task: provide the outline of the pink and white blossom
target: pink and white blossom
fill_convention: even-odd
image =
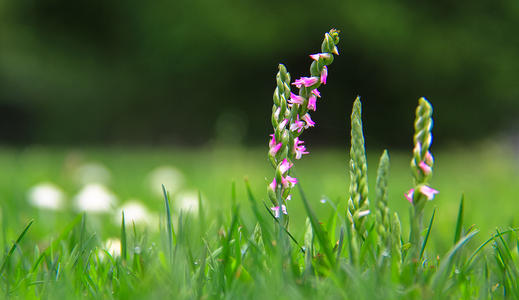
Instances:
[[[424,195],[427,199],[428,201],[433,200],[434,196],[440,192],[428,186],[424,185],[419,187],[419,192]],[[408,192],[404,194],[405,198],[411,203],[413,203],[413,199],[415,190],[413,188],[408,191]]]
[[[317,100],[316,96],[312,94],[309,98],[309,100],[307,108],[310,110],[316,111],[316,100]]]
[[[330,58],[330,54],[328,53],[316,53],[318,54],[313,54],[309,55],[313,60],[317,61],[321,58],[325,59]]]
[[[419,167],[425,175],[427,175],[431,174],[432,170],[432,168],[427,164],[423,161],[421,161],[418,166],[419,166]]]
[[[315,95],[315,96],[320,98],[321,97],[320,92],[316,89],[314,89],[310,92]]]
[[[282,162],[279,167],[281,174],[285,174],[293,165],[293,163],[291,163],[285,158]]]
[[[288,119],[284,119],[278,126],[282,128],[283,128],[287,125],[289,121]]]
[[[274,191],[276,191],[277,185],[276,179],[274,178],[272,182],[269,184],[269,188]]]
[[[310,153],[306,151],[306,147],[304,145],[304,141],[300,140],[296,137],[294,140],[294,146],[295,158],[297,159],[301,159],[303,154],[308,154]]]
[[[287,175],[286,177],[282,177],[282,185],[285,187],[289,187],[291,188],[295,186],[296,183],[297,185],[297,178],[292,177]]]
[[[433,200],[434,196],[440,192],[428,186],[424,186],[426,185],[420,187],[420,193],[421,193],[426,196],[428,200]]]
[[[412,187],[408,192],[404,194],[405,198],[411,203],[413,203],[414,190]]]
[[[321,71],[320,81],[322,84],[326,84],[327,80],[328,71],[326,66],[324,66],[322,72]]]
[[[290,96],[291,95],[289,100],[287,101],[291,104],[303,104],[303,103],[305,99],[304,97],[297,95],[291,92]]]
[[[308,113],[306,114],[302,117],[302,121],[303,120],[306,122],[305,129],[308,129],[310,127],[314,127],[315,124]]]
[[[297,116],[295,121],[290,125],[290,131],[297,131],[299,134],[305,127],[306,123],[300,120],[299,117],[300,116]]]
[[[433,165],[434,161],[432,154],[428,151],[427,152],[425,156],[425,161],[429,166]]]
[[[280,217],[280,207],[278,206],[274,206],[276,207],[271,207],[271,209],[274,213],[275,217],[278,218]],[[281,205],[281,210],[283,213],[283,214],[287,215],[286,205],[285,207],[285,205]]]
[[[279,151],[282,146],[282,143],[276,143],[275,136],[274,134],[271,134],[271,139],[269,143],[270,151],[269,149],[269,154],[271,154],[273,156]]]
[[[316,77],[302,77],[299,79],[295,80],[292,84],[296,86],[297,88],[301,88],[301,86],[309,87],[312,86],[318,82],[320,80]]]

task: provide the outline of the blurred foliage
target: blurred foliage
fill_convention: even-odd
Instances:
[[[519,104],[519,37],[519,2],[513,0],[489,1],[321,1],[318,5],[313,1],[219,1],[197,0],[156,1],[46,0],[0,1],[0,141],[12,143],[63,143],[67,144],[104,143],[178,143],[200,144],[221,137],[224,144],[237,132],[227,125],[233,120],[243,143],[263,143],[268,133],[274,78],[278,62],[284,62],[294,78],[307,74],[310,61],[307,55],[317,51],[323,33],[333,27],[341,30],[340,56],[330,70],[329,85],[322,88],[323,98],[313,119],[321,126],[309,134],[316,140],[344,144],[348,132],[346,116],[357,93],[364,98],[367,142],[379,146],[410,144],[413,110],[419,96],[426,96],[435,106],[436,134],[443,142],[477,138],[515,126]]]

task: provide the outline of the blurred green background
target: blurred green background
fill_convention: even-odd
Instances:
[[[492,134],[512,132],[517,126],[519,87],[519,2],[514,0],[484,1],[289,1],[236,1],[182,0],[168,1],[44,0],[0,1],[0,142],[10,144],[52,144],[63,145],[143,144],[204,145],[215,141],[253,145],[263,144],[270,129],[269,117],[277,63],[285,63],[294,78],[308,74],[309,55],[319,49],[323,33],[334,27],[341,30],[340,56],[330,68],[329,84],[322,88],[323,98],[313,116],[320,126],[308,134],[309,139],[324,144],[346,145],[347,116],[355,95],[363,96],[368,143],[381,147],[409,145],[414,107],[419,96],[426,96],[435,106],[435,135],[440,144],[478,139]]]
[[[0,208],[3,225],[3,237],[12,236],[31,217],[41,224],[29,234],[47,237],[79,211],[75,205],[83,189],[99,183],[118,199],[110,210],[90,218],[102,228],[103,238],[119,235],[116,207],[135,200],[143,204],[156,216],[163,215],[163,201],[156,191],[163,182],[173,194],[174,203],[191,203],[200,190],[212,220],[229,215],[231,186],[235,179],[242,210],[249,212],[243,180],[247,175],[258,200],[265,200],[265,186],[273,174],[266,157],[272,101],[278,62],[286,64],[294,79],[308,74],[309,55],[318,51],[324,33],[333,27],[341,30],[340,55],[329,68],[329,84],[320,88],[323,97],[312,117],[319,125],[303,135],[310,154],[297,163],[296,173],[319,217],[325,219],[332,209],[320,200],[346,203],[348,187],[349,116],[354,98],[361,94],[372,192],[378,156],[383,148],[389,148],[392,161],[389,206],[399,212],[406,229],[409,204],[402,195],[412,184],[409,168],[415,107],[420,96],[426,96],[434,106],[434,135],[435,175],[431,184],[441,192],[428,207],[427,218],[435,205],[439,208],[436,246],[441,247],[450,241],[461,193],[466,193],[466,224],[476,223],[487,235],[496,227],[514,224],[519,162],[514,158],[519,148],[519,121],[519,2],[514,0],[484,1],[343,1],[159,0],[155,1],[63,0],[4,0],[0,2],[0,146]],[[47,184],[59,191],[63,204],[55,211],[31,205],[34,189],[43,186],[50,195],[55,192]],[[289,204],[294,232],[300,235],[305,215],[297,192]],[[99,178],[85,182],[77,178],[84,168],[100,171]],[[167,170],[165,180],[149,181],[156,170]]]

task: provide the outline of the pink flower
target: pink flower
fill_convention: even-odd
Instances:
[[[424,185],[419,187],[419,192],[425,196],[426,196],[427,200],[433,200],[434,196],[440,192],[428,186]],[[414,189],[410,189],[407,193],[404,194],[407,200],[411,203],[413,203]]]
[[[269,186],[271,190],[272,189],[274,191],[276,191],[277,187],[277,183],[275,177]]]
[[[287,200],[291,200],[292,196],[293,195],[288,195],[286,199]]]
[[[280,207],[278,206],[274,206],[276,207],[271,207],[271,209],[274,213],[275,217],[278,218],[280,217]],[[287,215],[286,205],[285,207],[285,205],[281,205],[281,209],[283,213],[283,214]]]
[[[420,187],[420,193],[421,193],[426,196],[428,200],[433,200],[434,196],[440,192],[430,187],[424,185]]]
[[[302,155],[304,154],[308,154],[310,153],[306,151],[306,147],[302,144],[305,142],[296,137],[294,140],[294,151],[296,155],[295,159],[301,159]]]
[[[297,182],[298,182],[296,178],[292,177],[287,175],[286,177],[282,177],[282,185],[285,187],[294,187]]]
[[[432,168],[427,164],[423,161],[421,161],[418,166],[419,166],[419,167],[422,171],[425,174],[423,175],[428,175],[432,172]]]
[[[302,104],[304,102],[305,98],[301,96],[295,94],[291,92],[290,95],[290,99],[287,101],[291,104]]]
[[[428,165],[432,165],[434,162],[434,160],[432,155],[428,150],[425,156],[425,161]]]
[[[313,94],[317,97],[321,97],[320,92],[316,89],[314,89],[310,92]]]
[[[315,123],[316,122],[313,122],[309,114],[308,113],[306,114],[301,118],[306,122],[305,129],[306,129],[310,127],[314,127]]]
[[[297,116],[296,121],[290,125],[290,131],[297,131],[299,134],[305,126],[305,122],[304,122],[299,119],[299,116]]]
[[[308,104],[307,108],[310,110],[311,110],[315,111],[316,109],[316,100],[317,100],[316,96],[312,94],[313,95],[310,95]]]
[[[280,111],[281,113],[281,109],[279,106],[274,113],[275,118],[278,119],[279,119]]]
[[[319,53],[315,54],[309,55],[313,60],[317,61],[321,58],[329,58],[330,56],[330,54],[328,53]]]
[[[297,88],[301,88],[301,86],[309,87],[315,84],[319,81],[319,79],[315,77],[302,77],[299,79],[295,80],[294,84],[293,82],[292,84],[296,86]]]
[[[408,192],[404,194],[405,198],[411,203],[413,203],[414,190],[412,187]]]
[[[413,152],[415,152],[420,153],[421,151],[421,143],[418,142],[415,146],[413,150]]]
[[[288,162],[289,161],[285,158],[280,165],[279,169],[280,169],[281,174],[283,174],[287,172],[293,165],[292,163]]]
[[[327,68],[328,67],[324,66],[322,72],[321,71],[320,81],[322,84],[326,84],[327,78],[328,73]]]
[[[271,134],[271,139],[269,143],[270,151],[269,149],[269,154],[271,154],[273,156],[279,151],[282,146],[282,143],[276,143],[275,137],[274,134]]]
[[[287,124],[289,121],[288,119],[284,119],[278,126],[282,128],[284,128]]]

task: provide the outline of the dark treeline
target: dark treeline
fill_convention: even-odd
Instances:
[[[333,27],[341,30],[340,56],[330,68],[328,85],[321,89],[323,97],[312,117],[321,125],[307,134],[312,141],[329,144],[347,144],[348,118],[355,95],[362,95],[368,143],[384,146],[406,146],[410,143],[414,108],[420,95],[427,97],[435,107],[435,135],[443,141],[471,140],[515,127],[519,109],[519,2],[514,0],[490,1],[380,1],[260,1],[160,0],[156,1],[58,0],[9,0],[0,2],[0,142],[4,144],[203,144],[210,142],[257,144],[266,142],[270,130],[269,119],[277,63],[284,62],[294,78],[308,74],[309,54],[317,52],[324,32]]]

